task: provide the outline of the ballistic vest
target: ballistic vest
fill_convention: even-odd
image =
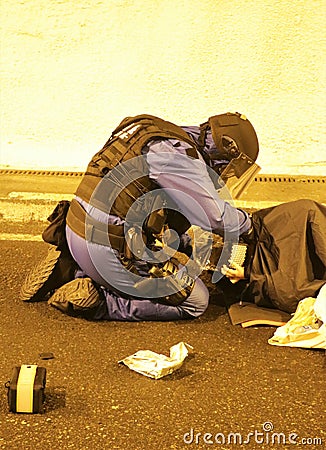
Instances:
[[[146,164],[145,158],[141,158],[138,169],[139,173],[138,179],[126,185],[119,193],[110,207],[108,212],[107,198],[105,189],[111,190],[112,186],[107,186],[103,185],[103,195],[100,191],[98,195],[93,196],[95,189],[102,190],[98,187],[101,180],[120,164],[142,155],[144,148],[149,141],[164,139],[176,139],[188,143],[190,147],[186,152],[188,156],[198,159],[197,146],[194,140],[180,127],[172,123],[151,115],[137,115],[139,116],[125,118],[113,132],[109,139],[101,150],[95,154],[89,164],[81,182],[76,191],[76,195],[92,205],[97,207],[103,211],[116,215],[124,219],[130,207],[134,202],[138,198],[145,193],[158,188],[157,184],[148,177],[148,167],[141,166]],[[127,174],[118,173],[116,178],[120,178],[117,183],[121,182]],[[137,170],[137,164],[131,168]]]

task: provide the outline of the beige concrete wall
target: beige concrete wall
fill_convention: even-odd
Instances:
[[[83,170],[90,158],[108,138],[111,131],[123,117],[145,112],[157,115],[180,124],[199,124],[211,115],[228,111],[239,111],[247,115],[256,128],[261,147],[259,161],[263,173],[326,174],[325,115],[325,0],[102,0],[1,0],[1,164],[15,167],[75,169]]]

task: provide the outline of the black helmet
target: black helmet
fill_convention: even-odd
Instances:
[[[248,119],[244,115],[237,112],[233,113],[227,113],[213,116],[209,118],[207,122],[201,125],[201,145],[204,145],[207,130],[211,129],[212,136],[216,147],[216,151],[210,151],[208,157],[212,160],[217,160],[223,158],[230,161],[220,174],[222,179],[227,186],[233,193],[236,198],[238,198],[251,181],[260,168],[255,162],[258,156],[259,150],[258,138],[252,125]]]
[[[259,150],[259,146],[256,133],[250,121],[243,115],[239,113],[227,113],[213,116],[209,118],[207,123],[203,124],[201,127],[211,129],[213,139],[220,156],[223,155],[226,159],[230,160],[239,156],[240,152],[246,155],[254,162],[257,158]],[[213,159],[215,155],[211,154],[209,158]]]

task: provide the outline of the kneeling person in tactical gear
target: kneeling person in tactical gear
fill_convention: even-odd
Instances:
[[[203,315],[208,305],[209,293],[199,276],[206,264],[210,253],[210,238],[203,243],[194,233],[191,240],[187,232],[192,228],[202,230],[208,234],[213,233],[235,240],[251,228],[251,220],[247,213],[233,207],[216,192],[235,178],[239,187],[244,176],[249,181],[248,173],[254,174],[258,168],[255,163],[258,153],[258,140],[252,125],[243,115],[227,113],[211,117],[203,126],[181,127],[154,116],[144,115],[125,118],[114,131],[104,146],[91,160],[67,212],[65,236],[70,253],[79,270],[75,271],[75,279],[60,287],[49,300],[50,304],[70,314],[86,316],[89,311],[89,318],[127,321],[193,319]]]

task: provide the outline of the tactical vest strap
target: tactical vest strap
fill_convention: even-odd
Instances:
[[[209,165],[209,157],[205,151],[204,150],[207,134],[208,130],[210,127],[208,122],[206,122],[200,125],[200,135],[198,141],[198,150],[202,156],[206,164]]]
[[[66,222],[73,232],[87,241],[110,247],[122,253],[124,252],[125,243],[124,232],[124,225],[109,225],[105,223],[97,221],[89,216],[81,205],[76,200],[72,200],[67,216]]]

